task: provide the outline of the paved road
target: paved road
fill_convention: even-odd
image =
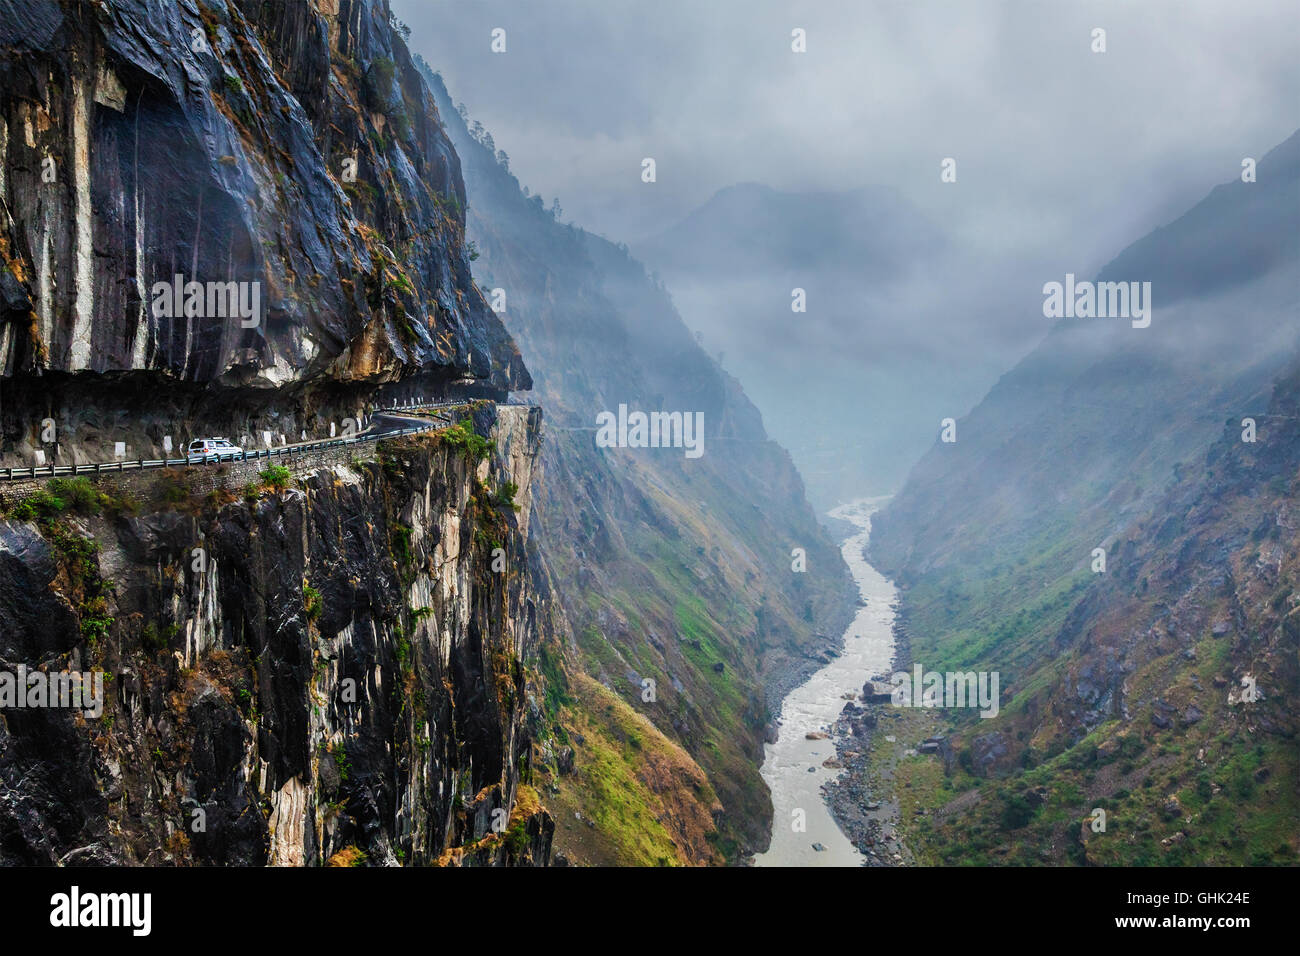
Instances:
[[[212,455],[201,460],[185,457],[172,459],[122,461],[0,469],[0,481],[75,475],[88,475],[191,465],[198,466],[224,462],[279,458],[317,449],[366,443],[443,427],[451,422],[450,410],[470,406],[470,401],[420,405],[411,408],[375,410],[368,427],[357,435],[293,443],[267,448],[247,450],[241,454]]]

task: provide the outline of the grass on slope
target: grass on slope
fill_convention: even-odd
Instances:
[[[575,749],[575,773],[555,778],[559,791],[546,800],[557,820],[556,847],[578,862],[599,865],[667,866],[718,862],[710,842],[713,826],[710,808],[718,808],[717,800],[703,773],[687,754],[614,693],[581,672],[571,679],[572,701],[561,713]]]

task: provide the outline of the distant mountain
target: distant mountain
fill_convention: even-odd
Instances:
[[[1296,625],[1300,436],[1294,427],[1300,335],[1300,133],[1259,160],[1257,182],[1223,184],[1183,216],[1127,248],[1100,272],[1100,280],[1151,281],[1154,310],[1149,329],[1122,319],[1062,319],[1034,352],[1005,376],[956,428],[956,443],[936,443],[875,523],[872,560],[904,586],[903,612],[911,658],[929,669],[999,671],[1005,704],[996,720],[951,718],[956,741],[945,802],[960,792],[938,825],[915,828],[912,838],[931,862],[1293,862],[1300,843],[1294,708],[1300,628]],[[1107,808],[1113,822],[1104,834],[1079,824],[1096,807]],[[1247,677],[1266,689],[1261,700],[1242,704],[1239,692]],[[1104,572],[1097,573],[1097,547],[1105,550]]]
[[[760,416],[737,383],[703,351],[677,315],[666,292],[624,248],[556,220],[539,196],[527,195],[481,134],[472,135],[437,76],[430,82],[461,161],[467,186],[469,233],[480,255],[474,274],[488,298],[504,295],[503,321],[519,343],[545,414],[544,467],[533,521],[573,633],[573,646],[555,650],[546,709],[573,742],[573,772],[560,772],[567,759],[542,760],[557,818],[556,851],[578,861],[598,863],[717,862],[764,847],[770,835],[771,801],[759,773],[765,728],[785,691],[813,668],[850,619],[854,590],[842,557],[815,519],[789,455],[766,435]],[[633,410],[703,413],[704,454],[688,459],[681,448],[601,448],[595,442],[596,415],[624,405]],[[792,572],[792,550],[806,551],[808,572]]]
[[[879,187],[839,192],[790,193],[755,183],[744,183],[722,189],[684,219],[655,238],[637,245],[637,252],[663,272],[713,275],[725,259],[753,270],[770,269],[782,272],[806,270],[849,272],[869,281],[879,281],[915,267],[923,256],[939,254],[947,245],[943,234],[893,189]]]
[[[687,322],[747,385],[775,438],[790,448],[819,507],[862,496],[891,492],[901,484],[908,465],[922,454],[939,420],[968,409],[1014,356],[969,339],[972,323],[957,321],[952,307],[978,270],[937,227],[892,189],[877,187],[838,192],[786,192],[748,182],[723,189],[666,232],[638,245],[635,252],[661,275]],[[793,312],[793,289],[803,289],[807,311]],[[807,428],[810,415],[818,418],[818,428]]]
[[[1256,183],[1244,183],[1238,180],[1216,187],[1207,197],[1179,219],[1132,244],[1103,269],[1098,278],[1102,281],[1145,279],[1160,289],[1162,305],[1222,293],[1293,265],[1300,251],[1300,228],[1295,211],[1300,201],[1300,134],[1296,134],[1269,152],[1259,163]]]
[[[1259,161],[1259,182],[1222,185],[1178,220],[1131,245],[1099,272],[1098,280],[1151,281],[1154,313],[1150,328],[1136,329],[1123,319],[1061,319],[1033,353],[1002,378],[970,415],[958,422],[956,444],[935,443],[878,524],[872,551],[901,574],[958,560],[963,547],[981,555],[998,542],[1013,540],[1048,517],[1076,524],[1091,517],[1098,534],[1154,502],[1177,460],[1190,460],[1218,436],[1224,417],[1259,407],[1300,338],[1296,307],[1300,286],[1295,223],[1300,220],[1299,133]],[[964,517],[978,515],[999,520],[992,536],[959,534]]]

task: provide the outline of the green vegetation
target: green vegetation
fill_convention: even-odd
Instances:
[[[449,211],[453,217],[459,218],[463,213],[464,209],[458,196],[454,193],[449,193],[445,195],[438,193],[434,193],[434,201],[438,208],[445,212]]]
[[[110,514],[135,513],[134,501],[127,497],[116,497],[95,486],[84,476],[68,479],[53,479],[44,487],[26,496],[8,509],[7,516],[16,520],[35,521],[57,557],[66,577],[65,592],[77,615],[81,634],[92,648],[105,637],[115,622],[108,609],[108,590],[100,576],[98,565],[99,544],[93,539],[75,532],[65,516],[71,514],[89,517]]]
[[[92,539],[78,535],[60,521],[43,522],[43,531],[57,553],[69,579],[71,595],[79,620],[82,634],[93,647],[106,634],[115,621],[107,612],[106,589],[99,575],[98,562],[99,544]]]
[[[1259,526],[1253,510],[1276,515],[1281,505],[1252,499],[1239,516],[1221,500],[1215,517],[1222,525],[1150,519],[1147,526],[1162,531],[1142,541],[1143,524],[1133,529],[1139,544],[1115,542],[1109,580],[1077,569],[1062,574],[1052,569],[1071,566],[1070,553],[1086,553],[1097,532],[1056,529],[1020,541],[1024,552],[998,551],[983,571],[957,561],[917,579],[910,592],[914,658],[937,670],[979,667],[996,660],[1011,698],[995,721],[935,717],[934,733],[952,734],[958,764],[946,775],[936,757],[901,759],[894,787],[912,802],[903,811],[904,841],[925,864],[1295,865],[1299,803],[1290,784],[1300,773],[1300,758],[1282,734],[1259,733],[1256,722],[1281,726],[1291,718],[1268,699],[1246,708],[1226,702],[1233,675],[1260,667],[1260,651],[1208,633],[1208,622],[1228,616],[1225,596],[1205,591],[1203,620],[1207,629],[1191,646],[1163,641],[1150,622],[1165,620],[1171,592],[1201,571],[1182,565],[1171,575],[1172,555],[1207,555],[1206,541],[1240,541],[1240,574],[1232,591],[1250,634],[1284,634],[1297,565],[1290,549],[1279,581],[1257,579]],[[1128,654],[1123,681],[1127,719],[1110,718],[1076,739],[1053,720],[1040,719],[1062,692],[1061,676],[1082,655],[1095,662],[1098,647],[1061,641],[1083,611],[1092,642],[1113,641],[1115,635],[1145,633],[1144,640]],[[1011,758],[987,778],[975,778],[970,737],[999,731],[1012,747]],[[963,799],[958,813],[933,814],[974,787],[980,799]],[[1106,830],[1090,825],[1096,808],[1106,812]],[[1157,721],[1156,700],[1167,714]]]
[[[408,141],[411,137],[411,124],[408,114],[403,110],[396,110],[390,116],[390,121],[398,139],[404,141]]]
[[[95,596],[84,601],[79,607],[80,631],[93,648],[101,638],[106,636],[115,621],[114,617],[108,614],[106,600],[101,596]]]
[[[386,274],[389,288],[406,295],[414,295],[415,290],[411,281],[405,272],[395,269]]]
[[[518,492],[518,487],[514,482],[507,480],[501,485],[491,497],[491,502],[495,507],[518,511],[519,507],[515,502],[515,497]]]
[[[394,522],[391,531],[392,548],[400,567],[409,569],[413,565],[414,555],[411,546],[413,528],[401,522]]]
[[[453,447],[464,449],[471,462],[478,462],[486,459],[491,451],[491,443],[476,432],[472,418],[467,416],[455,425],[434,433],[442,442]]]
[[[135,514],[138,510],[138,504],[128,495],[114,495],[93,484],[87,477],[80,476],[71,478],[52,478],[44,487],[24,497],[8,509],[8,515],[13,518],[27,521],[54,518],[66,513],[73,513],[85,516],[96,516],[106,514]]]
[[[380,104],[384,109],[391,108],[387,97],[391,91],[395,76],[395,62],[389,58],[380,56],[373,59],[368,75],[372,88],[380,97]]]
[[[595,824],[600,844],[590,846],[591,862],[649,866],[699,862],[715,855],[708,836],[713,829],[708,807],[716,805],[716,796],[689,756],[616,695],[586,675],[578,673],[573,680],[571,702],[563,708],[567,724],[585,739],[578,751],[578,773],[556,779],[561,792],[549,800],[563,826],[569,824],[575,811]],[[663,821],[673,816],[678,829],[670,830]],[[581,823],[576,823],[575,832],[585,837]],[[670,805],[676,809],[670,816],[664,812]]]
[[[266,469],[259,472],[259,477],[265,485],[277,492],[282,492],[287,489],[292,479],[292,473],[287,467],[280,465],[271,465]]]
[[[313,587],[309,583],[304,583],[303,590],[304,608],[308,621],[314,621],[318,619],[322,610],[322,598],[320,592]]]
[[[413,674],[413,666],[412,647],[405,629],[398,625],[394,627],[395,647],[395,654],[399,670],[405,674]]]
[[[340,779],[344,784],[350,779],[351,767],[348,757],[346,744],[343,740],[333,744],[322,744],[323,753],[322,759],[328,758],[333,760]]]

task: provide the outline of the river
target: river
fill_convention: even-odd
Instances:
[[[842,553],[865,602],[844,634],[843,652],[788,695],[783,702],[777,743],[766,745],[762,774],[771,792],[774,811],[770,849],[754,858],[755,866],[859,866],[864,859],[835,822],[823,798],[820,787],[843,771],[822,767],[823,761],[836,755],[832,740],[808,740],[808,732],[827,732],[846,704],[845,693],[858,697],[866,679],[890,674],[893,652],[894,586],[865,560],[862,553],[870,535],[871,516],[889,497],[856,500],[832,510],[830,516],[852,523],[862,530],[843,541]],[[802,833],[795,830],[796,810],[802,810],[806,828]]]

